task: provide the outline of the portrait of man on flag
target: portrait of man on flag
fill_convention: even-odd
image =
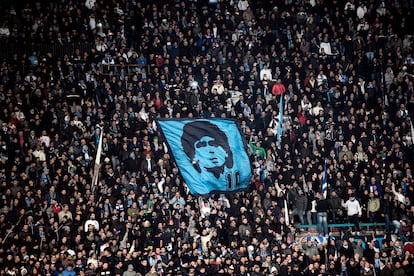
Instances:
[[[190,159],[195,169],[200,173],[204,170],[212,173],[218,179],[223,173],[225,168],[231,169],[233,166],[233,155],[226,134],[215,125],[207,121],[195,121],[185,125],[183,129],[183,134],[181,137],[181,141],[184,151]]]
[[[246,149],[246,144],[241,135],[235,122],[231,120],[215,119],[206,120],[204,119],[197,119],[193,120],[159,120],[158,123],[172,152],[173,156],[188,187],[191,193],[203,195],[215,192],[230,192],[247,188],[251,181],[251,171],[250,164]]]

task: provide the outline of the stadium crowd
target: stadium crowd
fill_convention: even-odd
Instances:
[[[0,137],[0,275],[123,275],[408,275],[414,271],[414,183],[412,173],[414,158],[412,123],[414,117],[413,68],[413,1],[392,0],[374,1],[331,1],[315,0],[257,1],[239,0],[223,1],[56,0],[52,1],[1,1],[0,38],[2,46],[20,45],[31,51],[2,57],[0,77],[1,132]],[[251,189],[229,194],[215,194],[199,197],[189,193],[156,123],[157,118],[185,118],[230,118],[237,121],[249,147],[253,175]],[[93,44],[93,48],[60,55],[32,47],[40,43],[63,46],[79,43]],[[362,236],[359,222],[385,223],[383,240],[375,233]],[[354,222],[354,228],[336,236],[327,228],[328,223]],[[296,225],[318,224],[318,234],[325,239],[308,239]],[[102,152],[98,181],[94,183],[95,156],[102,130]],[[321,188],[325,161],[329,195],[325,199]],[[283,132],[278,142],[279,110],[283,112]]]

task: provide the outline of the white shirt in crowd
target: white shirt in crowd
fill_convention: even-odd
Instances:
[[[358,215],[362,215],[362,210],[359,202],[353,197],[352,197],[345,202],[342,202],[342,206],[347,209],[347,215],[350,216]]]

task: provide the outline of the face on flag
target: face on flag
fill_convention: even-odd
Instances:
[[[181,173],[189,188],[191,193],[196,194],[208,194],[214,192],[229,192],[247,188],[250,183],[251,173],[249,160],[246,150],[246,144],[241,135],[237,126],[233,120],[214,119],[206,120],[202,119],[190,120],[181,119],[183,120],[163,120],[157,121],[166,139]]]
[[[181,137],[181,143],[184,150],[196,170],[200,173],[206,171],[212,173],[218,179],[223,172],[225,168],[231,169],[233,166],[233,156],[226,133],[221,130],[217,125],[207,121],[194,121],[186,124],[183,128],[183,133]]]
[[[193,164],[198,163],[200,169],[211,170],[220,167],[224,166],[229,155],[223,147],[219,144],[217,142],[213,137],[208,136],[204,136],[199,140],[195,142],[194,147],[194,159]]]

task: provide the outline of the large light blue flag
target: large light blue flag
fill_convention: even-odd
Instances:
[[[327,199],[327,171],[326,158],[324,161],[324,169],[322,181],[322,190],[323,198]]]
[[[196,194],[203,195],[216,192],[231,192],[248,188],[251,182],[251,168],[249,158],[247,154],[247,145],[240,132],[234,120],[218,119],[162,119],[158,121],[161,131],[165,137],[180,171],[191,193]]]

